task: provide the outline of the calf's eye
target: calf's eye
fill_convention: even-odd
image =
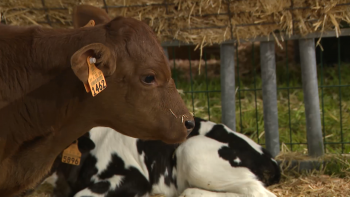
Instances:
[[[155,76],[153,75],[148,75],[143,78],[143,82],[147,84],[151,84],[155,82]]]

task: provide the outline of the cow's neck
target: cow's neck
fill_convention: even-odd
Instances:
[[[34,27],[21,30],[13,30],[6,33],[14,35],[11,36],[5,35],[3,40],[0,39],[0,43],[8,50],[0,51],[0,57],[4,56],[2,65],[4,72],[0,76],[0,81],[2,85],[0,92],[0,109],[17,99],[20,99],[23,95],[28,94],[67,70],[71,69],[70,60],[71,56],[78,50],[85,45],[97,42],[101,43],[105,43],[105,31],[102,26],[77,29],[51,29]],[[13,54],[22,54],[17,58],[12,58]],[[12,59],[4,58],[8,56]],[[0,37],[3,36],[0,32]]]
[[[89,99],[93,99],[91,93],[86,93],[83,85],[75,76],[72,72],[65,71],[67,72],[55,78],[46,84],[26,95],[20,99],[13,102],[7,106],[0,110],[0,139],[5,140],[6,144],[4,153],[8,156],[21,146],[26,143],[34,145],[38,139],[52,135],[57,135],[57,132],[61,132],[62,125],[72,122],[80,126],[80,128],[75,128],[76,130],[67,131],[66,138],[73,140],[85,133],[83,131],[87,132],[92,126],[88,121],[84,122],[84,120],[88,114],[84,112],[86,109],[86,102],[89,102]],[[77,135],[73,133],[77,131]]]
[[[97,38],[93,39],[94,35],[90,35],[91,32],[78,33],[77,30],[66,30],[59,33],[52,30],[43,30],[39,29],[37,38],[34,39],[33,44],[34,48],[40,48],[40,51],[33,51],[33,58],[36,63],[31,69],[28,76],[29,81],[39,81],[35,84],[30,86],[33,89],[16,100],[11,102],[0,110],[0,139],[5,140],[6,146],[0,140],[0,145],[5,146],[5,156],[0,150],[0,161],[10,155],[22,146],[26,143],[32,146],[42,139],[52,135],[56,135],[55,139],[63,142],[60,144],[69,144],[69,140],[73,140],[86,132],[91,128],[93,124],[88,122],[84,122],[90,114],[83,112],[87,109],[85,104],[89,99],[93,99],[91,93],[86,93],[83,84],[74,74],[70,67],[70,58],[75,51],[87,44],[95,42],[102,42]],[[77,129],[75,133],[71,131],[65,134],[62,130],[62,125],[67,125],[66,129]],[[71,125],[76,125],[76,128],[68,128]],[[51,144],[55,142],[54,139]]]
[[[3,141],[0,140],[0,193],[7,197],[15,191],[19,189],[15,187],[19,183],[32,183],[27,187],[33,187],[38,182],[33,182],[32,177],[36,177],[41,178],[49,171],[55,159],[62,150],[94,126],[95,122],[90,122],[94,114],[88,113],[90,109],[86,107],[86,103],[91,103],[91,99],[96,99],[96,97],[92,97],[91,93],[86,93],[83,85],[71,71],[67,70],[62,74],[36,90],[28,94],[21,99],[14,102],[0,110],[0,135],[3,135]],[[15,161],[26,162],[25,164],[17,165]],[[10,168],[16,164],[18,168]],[[18,175],[13,178],[13,174]]]
[[[67,68],[70,68],[70,59],[73,54],[82,47],[89,44],[98,42],[99,43],[105,43],[105,31],[101,26],[97,26],[99,27],[94,27],[66,30],[40,29],[36,30],[37,37],[33,41],[33,50],[39,49],[38,51],[34,51],[33,56],[35,56],[35,62],[38,64],[33,66],[41,69],[42,71],[46,71],[48,75],[56,75],[57,72],[61,72]]]

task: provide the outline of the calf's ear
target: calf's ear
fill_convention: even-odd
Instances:
[[[81,153],[85,153],[90,151],[94,149],[96,145],[95,144],[89,137],[83,136],[78,139],[78,146],[79,150]]]
[[[72,69],[75,74],[83,83],[87,83],[88,82],[88,78],[89,72],[87,60],[88,56],[95,57],[96,61],[95,66],[103,72],[104,76],[109,76],[113,74],[115,72],[116,68],[116,58],[113,51],[108,47],[105,45],[101,43],[95,43],[84,46],[73,54],[71,58],[71,65]]]

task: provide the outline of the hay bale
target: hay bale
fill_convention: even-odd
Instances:
[[[200,56],[202,59],[202,48],[208,45],[219,44],[230,39],[234,39],[238,41],[250,39],[260,36],[275,37],[278,47],[283,48],[279,41],[295,34],[305,35],[311,33],[334,30],[337,36],[341,34],[340,28],[342,23],[346,24],[350,24],[350,16],[349,7],[350,3],[345,0],[321,0],[317,1],[313,0],[266,0],[254,1],[234,0],[130,0],[105,0],[109,13],[112,18],[119,15],[133,18],[143,21],[153,28],[161,42],[167,41],[176,40],[197,45],[196,49],[200,49]],[[0,3],[0,12],[5,22],[12,25],[41,25],[46,27],[61,28],[72,28],[72,20],[71,16],[73,5],[87,4],[103,8],[105,5],[103,0],[45,0],[43,5],[42,0],[29,0],[25,1],[15,0],[2,0]],[[279,37],[276,36],[275,32],[280,32]],[[201,62],[199,62],[199,73],[201,66]]]
[[[232,38],[235,39],[246,39],[253,38],[257,36],[274,36],[274,32],[283,32],[282,36],[288,36],[294,34],[299,34],[304,35],[309,33],[333,30],[340,34],[341,22],[350,23],[349,3],[345,0],[322,0],[318,1],[310,0],[293,0],[293,6],[290,0],[279,0],[241,1],[205,0],[166,0],[106,0],[106,4],[110,6],[108,14],[112,17],[119,15],[131,17],[144,21],[152,27],[159,37],[161,41],[166,41],[174,39],[203,46],[222,42]],[[14,0],[2,0],[0,3],[0,9],[6,22],[13,25],[26,25],[39,24],[45,26],[50,25],[43,23],[49,19],[53,28],[72,28],[71,19],[72,6],[80,4],[88,4],[100,7],[104,6],[103,0],[45,0],[45,6],[50,9],[45,11],[41,0],[30,0],[26,1]]]

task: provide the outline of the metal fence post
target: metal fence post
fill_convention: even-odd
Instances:
[[[267,42],[265,41],[260,43],[260,51],[262,83],[263,106],[264,122],[265,131],[266,147],[273,157],[277,156],[280,151],[279,137],[278,124],[278,118],[277,95],[276,70],[275,53],[275,42]]]
[[[235,75],[234,52],[234,44],[220,44],[220,61],[221,91],[221,95],[222,117],[222,122],[231,129],[235,131],[236,129],[236,125],[235,102]]]
[[[163,47],[164,53],[166,56],[168,60],[169,58],[168,47],[164,46]]]
[[[321,119],[320,115],[319,96],[318,90],[317,71],[316,64],[315,43],[314,39],[300,39],[299,42],[300,58],[301,64],[302,80],[302,84],[304,96],[305,114],[306,118],[307,134],[307,138],[308,152],[309,156],[316,157],[324,155],[324,147],[322,135]]]

